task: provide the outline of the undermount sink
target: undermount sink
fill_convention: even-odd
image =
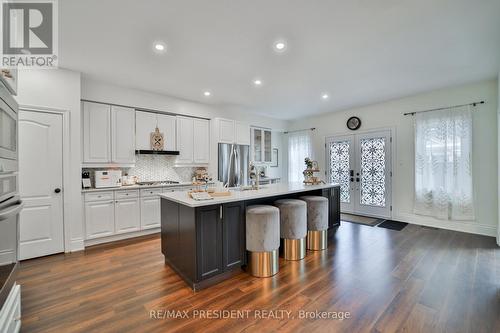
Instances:
[[[255,190],[253,191],[264,189],[268,186],[259,186],[259,188],[258,189],[254,188],[251,186],[243,186],[239,187],[231,188],[230,191],[250,191]]]

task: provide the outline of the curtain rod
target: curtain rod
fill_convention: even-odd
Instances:
[[[314,128],[310,128],[295,130],[282,132],[285,134],[293,133],[297,132],[306,131],[310,131],[308,130],[313,131],[317,129],[313,127]]]
[[[480,101],[478,102],[474,102],[465,104],[457,105],[446,107],[432,109],[419,111],[404,113],[403,115],[405,116],[410,115],[414,115],[417,113],[442,110],[448,109],[465,106],[474,106],[474,107],[478,104],[483,104],[486,102],[484,101]]]

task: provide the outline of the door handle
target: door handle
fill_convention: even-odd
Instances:
[[[61,191],[61,189],[59,188],[57,188],[53,191],[56,193],[60,193]]]

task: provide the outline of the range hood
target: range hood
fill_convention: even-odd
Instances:
[[[175,151],[153,150],[135,150],[135,153],[137,154],[141,154],[160,155],[179,155],[180,153],[179,151]]]

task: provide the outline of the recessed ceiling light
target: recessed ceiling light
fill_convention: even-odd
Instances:
[[[210,91],[206,91],[203,93],[205,97],[210,97],[211,96],[211,92]]]
[[[257,79],[253,81],[254,85],[258,86],[262,85],[262,81],[259,79]]]
[[[329,97],[330,96],[326,93],[323,93],[321,97],[323,100],[327,100]]]
[[[162,52],[166,51],[166,44],[162,42],[155,42],[154,45],[154,50],[159,53],[163,53]]]
[[[283,40],[279,40],[274,43],[274,47],[275,51],[279,52],[283,52],[285,51],[287,46],[285,41]]]

